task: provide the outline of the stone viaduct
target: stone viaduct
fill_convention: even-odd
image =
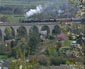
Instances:
[[[15,33],[16,34],[17,34],[17,30],[20,26],[24,26],[26,29],[28,34],[31,27],[32,29],[32,26],[36,26],[38,29],[40,33],[42,27],[44,26],[48,26],[50,30],[50,34],[52,34],[52,31],[57,24],[58,26],[57,22],[53,22],[45,23],[47,22],[38,23],[40,22],[34,23],[10,23],[6,22],[8,23],[0,23],[0,29],[2,33],[2,35],[5,35],[5,29],[8,27],[12,27],[14,29]]]

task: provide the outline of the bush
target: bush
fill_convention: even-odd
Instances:
[[[64,58],[60,56],[56,57],[52,56],[51,59],[51,65],[56,65],[54,66],[62,64],[66,64],[66,62],[65,58]]]

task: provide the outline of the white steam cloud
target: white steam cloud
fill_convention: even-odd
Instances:
[[[60,10],[59,8],[58,12],[59,14],[64,12],[64,10]]]
[[[43,12],[44,10],[43,6],[42,5],[38,5],[35,9],[30,9],[30,10],[26,12],[26,16],[29,17],[34,15],[35,14],[39,14]]]

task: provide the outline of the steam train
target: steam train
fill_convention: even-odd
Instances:
[[[38,20],[22,20],[22,23],[33,23],[40,22],[38,23],[43,22],[76,22],[85,23],[85,18],[62,18],[58,19],[50,19]]]
[[[42,20],[38,20],[32,19],[34,20],[23,20],[22,23],[31,23],[42,22],[56,22],[56,19],[48,19]]]

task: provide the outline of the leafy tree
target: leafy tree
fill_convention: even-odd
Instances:
[[[59,26],[57,24],[54,28],[52,33],[55,34],[60,34],[61,32],[61,30]]]
[[[27,31],[25,27],[23,26],[22,26],[18,28],[17,31],[18,33],[17,38],[20,38],[28,36],[27,35]]]
[[[14,31],[12,27],[7,27],[5,30],[6,35],[5,38],[5,39],[9,40],[7,39],[10,39],[14,38]]]
[[[40,41],[40,37],[38,33],[30,33],[29,36],[29,44],[30,50],[30,54],[34,54],[34,52],[35,52],[38,45]]]
[[[33,68],[38,69],[36,67],[40,66],[38,65],[40,64],[36,61],[35,57],[31,57],[33,58],[29,61],[29,59],[26,59],[25,52],[23,52],[21,48],[18,48],[16,51],[17,55],[16,53],[17,57],[17,59],[13,59],[11,60],[9,65],[9,69],[35,69]],[[27,60],[28,60],[28,61],[27,62]]]
[[[21,39],[17,41],[15,47],[13,47],[13,49],[11,53],[11,57],[12,56],[16,57],[17,53],[16,52],[20,47],[21,52],[24,52],[26,57],[27,55],[28,57],[29,51],[28,39],[24,37],[21,38]]]
[[[39,32],[38,27],[34,25],[35,26],[33,26],[30,28],[29,33],[35,33],[39,34]]]
[[[51,46],[53,47],[49,47],[47,50],[47,53],[50,59],[50,61],[51,65],[55,65],[66,64],[66,59],[61,51],[59,51],[57,46]]]
[[[85,69],[83,68],[85,67],[80,65],[85,65],[83,61],[84,61],[85,56],[84,52],[85,54],[85,51],[82,50],[85,49],[85,44],[80,44],[82,45],[75,46],[77,47],[73,49],[73,56],[75,56],[74,60],[70,59],[68,59],[73,61],[71,62],[75,62],[72,64],[78,65],[76,66],[80,69]],[[82,1],[85,1],[83,0],[78,0],[76,3],[75,0],[69,0],[73,2],[73,5],[75,5],[79,6]],[[78,14],[79,14],[79,13],[78,12]],[[78,59],[78,60],[77,61],[77,59]],[[79,62],[79,60],[80,60],[80,61]]]
[[[35,52],[38,45],[40,41],[40,35],[37,27],[35,26],[34,26],[30,29],[29,34],[29,42],[28,40],[29,43],[28,44],[30,48],[30,54],[34,54],[34,52]]]

